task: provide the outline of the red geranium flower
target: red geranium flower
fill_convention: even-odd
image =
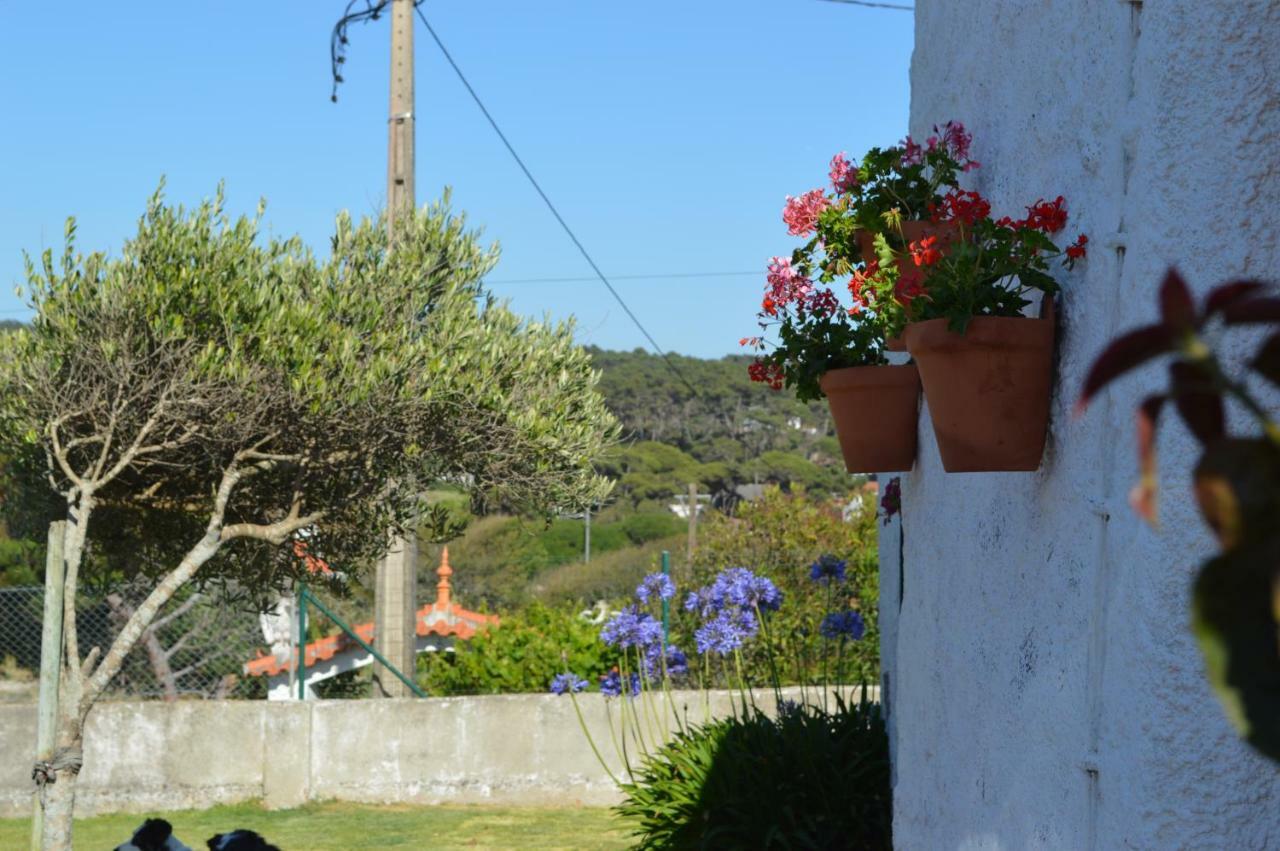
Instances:
[[[1065,252],[1068,258],[1074,260],[1086,256],[1087,251],[1085,246],[1088,242],[1088,237],[1082,233],[1075,242],[1066,248]]]
[[[937,240],[937,236],[929,236],[917,241],[910,243],[909,248],[913,261],[917,267],[922,267],[932,265],[941,259],[941,252],[935,247]]]

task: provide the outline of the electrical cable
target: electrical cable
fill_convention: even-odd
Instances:
[[[332,84],[331,101],[337,103],[337,88],[344,80],[338,69],[346,62],[346,48],[349,43],[347,31],[352,23],[362,23],[378,19],[389,0],[349,0],[342,17],[335,26],[331,34],[331,68]],[[353,12],[354,8],[363,2],[363,8]]]
[[[690,390],[696,397],[701,394],[679,369],[669,355],[659,345],[604,274],[537,181],[516,151],[418,6],[422,0],[415,0],[414,8],[420,19],[450,65],[516,163],[585,260],[634,324],[642,333],[657,354],[661,356],[668,367]]]
[[[691,279],[696,278],[727,277],[758,276],[762,274],[758,269],[754,271],[690,273],[640,274],[632,275],[615,275],[610,278],[614,281],[627,280]],[[495,284],[556,283],[567,283],[588,282],[598,280],[595,276],[588,277],[555,277],[512,279],[487,279],[484,283]]]
[[[826,2],[832,2],[865,7],[870,8],[877,8],[908,11],[914,11],[914,7],[905,5],[879,2],[872,2],[872,0],[826,0]]]

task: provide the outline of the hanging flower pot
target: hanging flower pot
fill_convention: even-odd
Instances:
[[[917,424],[920,378],[915,365],[895,366],[844,367],[826,372],[820,380],[820,386],[828,401],[847,470],[852,473],[872,473],[910,470],[914,463],[917,446]]]
[[[946,318],[907,324],[904,334],[906,346],[917,363],[943,465],[947,472],[1035,471],[1040,465],[1048,425],[1054,333],[1052,308],[1045,318],[979,316],[970,320],[963,336],[950,330]]]

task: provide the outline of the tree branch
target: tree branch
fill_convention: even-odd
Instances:
[[[297,516],[295,512],[284,519],[271,524],[238,523],[227,526],[221,531],[223,542],[238,538],[247,538],[265,541],[278,545],[285,543],[294,532],[316,523],[325,516],[325,512],[320,511],[303,516]]]

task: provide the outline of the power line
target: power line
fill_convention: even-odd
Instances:
[[[683,279],[725,277],[759,276],[763,274],[758,270],[753,271],[723,272],[646,274],[626,275],[614,275],[610,280],[642,280]],[[492,284],[556,283],[592,282],[599,279],[593,276],[586,277],[555,277],[512,279],[486,279],[483,283]]]
[[[415,0],[415,9],[420,19],[450,65],[512,157],[552,214],[599,279],[606,287],[627,315],[673,372],[690,390],[696,397],[701,394],[679,369],[671,358],[657,343],[604,274],[549,198],[502,131],[417,4],[422,0]]]
[[[347,32],[351,24],[368,22],[379,18],[388,0],[349,0],[343,15],[332,31],[330,48],[332,85],[331,101],[337,103],[337,88],[344,80],[339,70],[346,60],[346,49],[349,43]],[[360,3],[363,3],[363,8],[355,9]]]
[[[826,2],[833,2],[872,8],[878,8],[909,11],[914,11],[914,7],[905,5],[889,3],[875,2],[871,2],[871,0],[826,0]]]

